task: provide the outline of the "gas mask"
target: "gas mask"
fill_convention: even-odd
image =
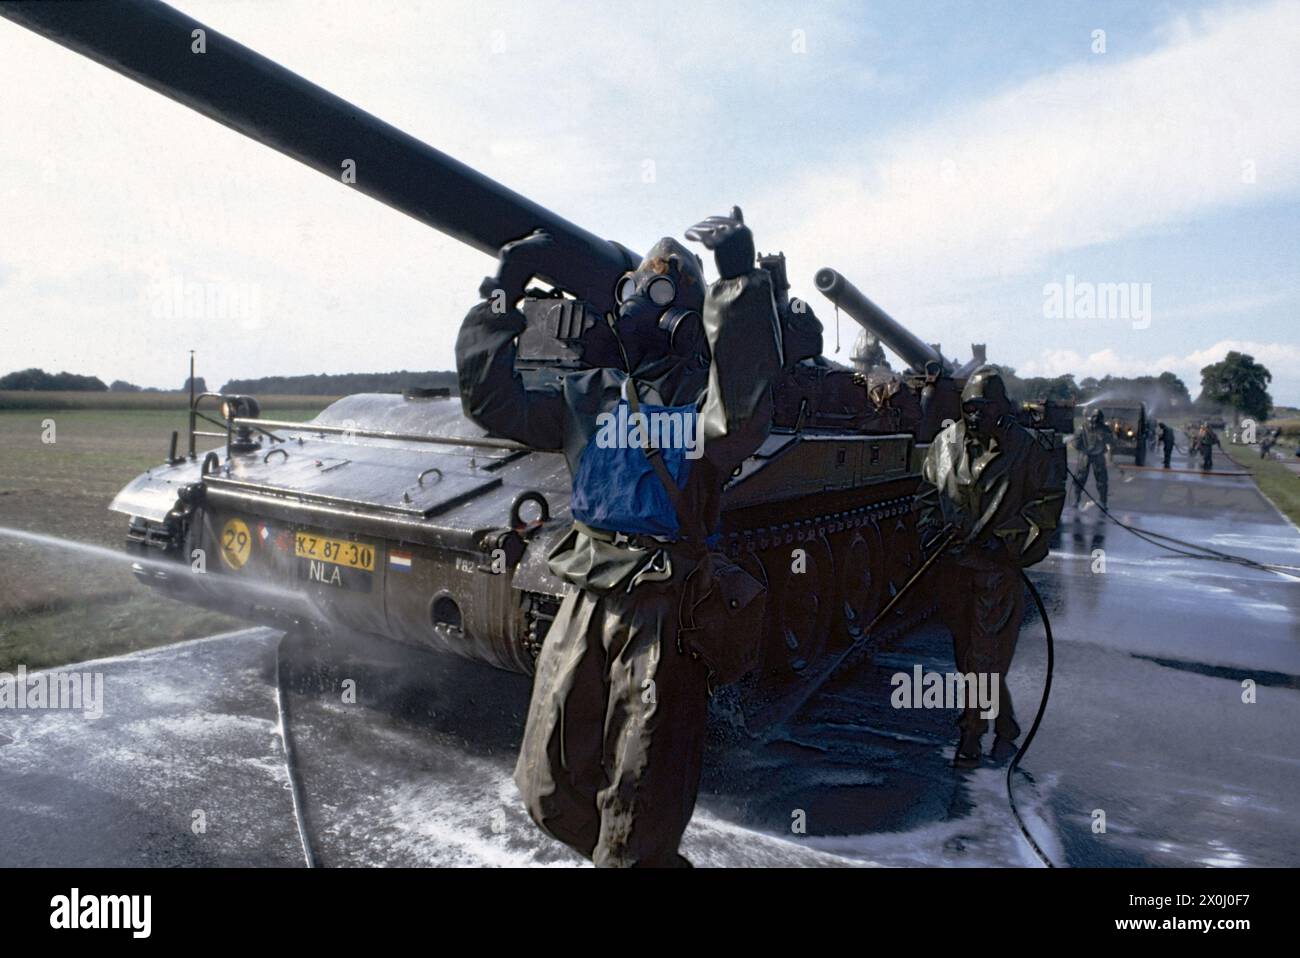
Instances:
[[[967,433],[982,439],[986,439],[992,436],[997,425],[1000,417],[994,414],[992,408],[993,404],[986,399],[963,401],[962,411]]]
[[[962,415],[967,433],[985,442],[994,437],[1001,431],[1004,419],[1012,410],[1000,369],[993,365],[985,365],[978,368],[969,378],[962,392],[961,401]]]
[[[655,245],[636,270],[623,274],[615,288],[616,313],[613,317],[613,329],[622,346],[630,372],[663,357],[686,358],[699,350],[703,336],[701,313],[704,302],[703,274],[697,257],[671,238],[664,238]]]

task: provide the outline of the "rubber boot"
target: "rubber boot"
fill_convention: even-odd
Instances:
[[[961,729],[959,741],[956,748],[953,761],[954,766],[960,768],[970,768],[977,767],[982,759],[981,734],[977,729]]]
[[[990,754],[995,761],[1003,761],[1008,759],[1018,751],[1016,742],[1022,731],[1012,715],[1000,714],[995,721],[995,739]]]

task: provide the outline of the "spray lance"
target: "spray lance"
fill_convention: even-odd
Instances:
[[[785,721],[798,712],[813,694],[835,675],[841,667],[865,646],[881,623],[885,621],[945,552],[953,545],[957,537],[957,528],[949,522],[926,546],[933,545],[933,550],[929,556],[848,647],[818,671],[818,677],[806,683],[802,689],[782,699],[766,712],[764,724],[776,725]]]

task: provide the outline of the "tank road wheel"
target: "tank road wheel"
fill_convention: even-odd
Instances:
[[[773,577],[764,664],[766,672],[782,677],[800,673],[825,651],[835,598],[834,564],[829,545],[824,537],[798,542],[769,553],[763,563]]]
[[[845,533],[836,554],[836,566],[839,571],[837,596],[838,608],[838,626],[835,630],[837,640],[844,635],[851,641],[859,638],[883,604],[885,589],[884,559],[880,530],[872,523]]]

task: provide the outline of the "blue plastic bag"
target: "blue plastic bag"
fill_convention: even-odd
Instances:
[[[684,488],[690,474],[691,456],[699,456],[696,405],[668,407],[639,403],[644,419],[638,424],[624,398],[617,406],[610,414],[602,414],[603,424],[584,449],[573,484],[571,510],[574,517],[592,527],[609,531],[674,538],[679,534],[678,517],[666,490],[638,441],[651,440],[651,445],[660,448],[664,463],[679,489]]]

